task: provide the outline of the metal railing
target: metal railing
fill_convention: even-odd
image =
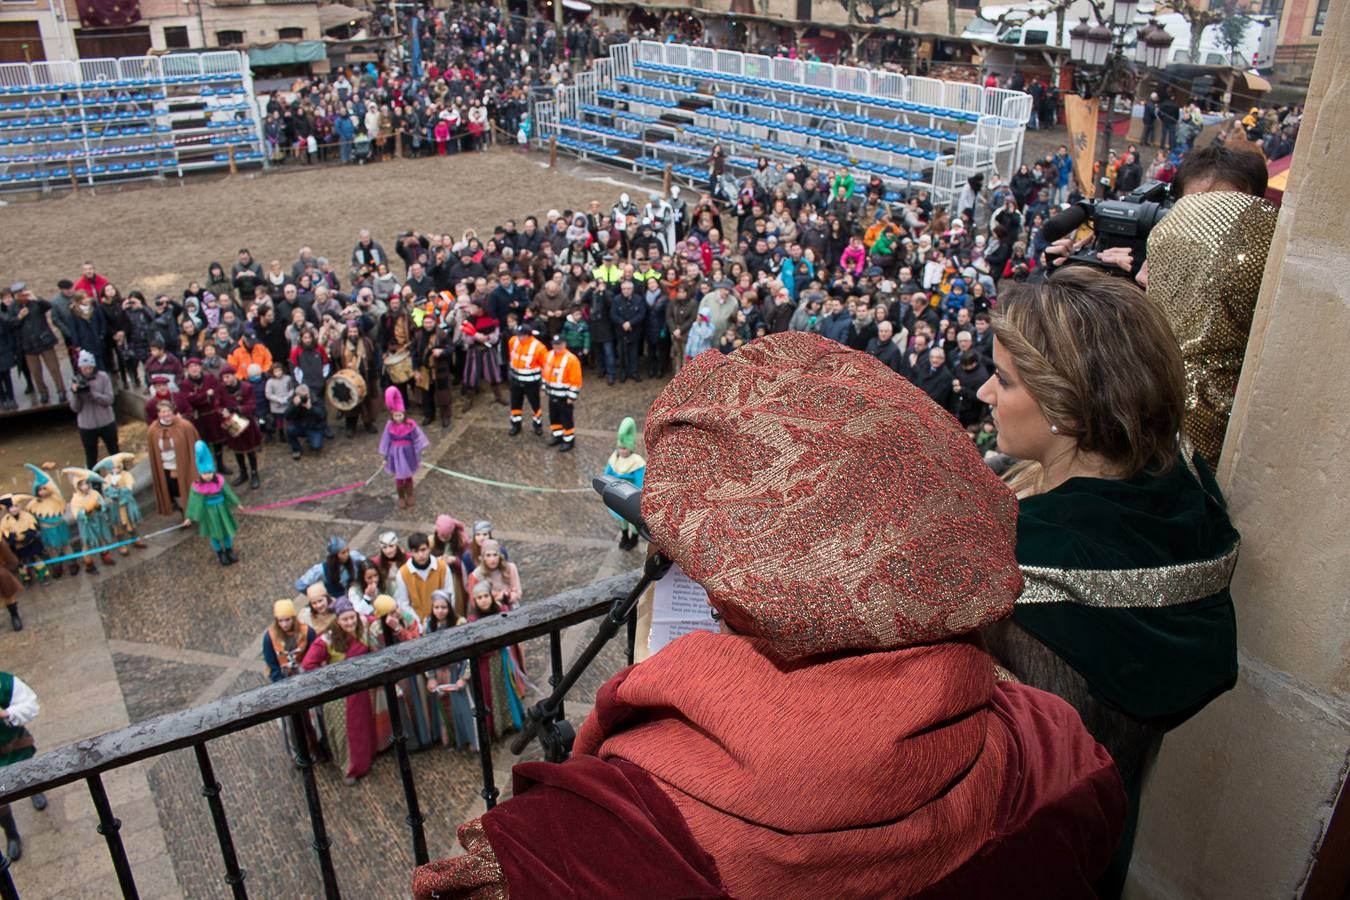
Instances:
[[[116,817],[102,779],[103,773],[182,749],[193,749],[222,857],[225,880],[237,900],[247,898],[245,871],[236,853],[219,783],[207,748],[210,742],[254,726],[286,717],[298,738],[295,742],[317,860],[322,876],[324,898],[338,900],[340,892],[311,753],[305,739],[305,712],[321,704],[374,688],[386,692],[392,735],[415,863],[428,863],[427,843],[406,737],[396,686],[400,680],[544,635],[550,642],[550,685],[561,683],[563,672],[561,630],[601,616],[638,583],[639,572],[633,571],[577,588],[485,620],[450,629],[193,708],[143,721],[119,730],[69,744],[26,761],[0,769],[0,804],[79,781],[86,783],[123,897],[139,897],[131,864],[120,836],[121,823]],[[480,668],[474,661],[469,667],[483,784],[481,795],[488,809],[495,805],[499,792],[495,784],[492,745]],[[0,854],[0,900],[17,900],[20,896],[7,860]],[[298,896],[313,896],[313,892],[296,887]],[[632,630],[630,626],[628,655],[632,658]]]

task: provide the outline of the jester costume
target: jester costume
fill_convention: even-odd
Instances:
[[[43,562],[43,546],[37,521],[26,508],[34,498],[25,494],[6,494],[0,497],[0,536],[17,557],[22,580],[27,584],[36,579],[46,583],[48,572]],[[59,566],[56,571],[59,577]]]
[[[636,489],[642,490],[646,464],[645,459],[636,452],[636,440],[637,432],[635,420],[631,417],[626,417],[620,424],[617,436],[617,448],[610,455],[604,474],[608,476],[617,477],[634,485]],[[613,511],[609,512],[620,524],[619,544],[621,549],[627,550],[635,548],[639,541],[637,529]]]
[[[147,545],[139,536],[137,530],[143,517],[134,494],[134,477],[125,467],[133,461],[134,455],[130,453],[117,453],[98,461],[93,470],[103,478],[102,493],[107,504],[109,525],[115,540],[135,540],[134,547],[143,548]],[[118,549],[123,556],[129,553],[125,545]]]
[[[222,566],[228,566],[238,561],[233,551],[233,537],[239,528],[232,511],[240,505],[238,498],[222,476],[217,474],[214,455],[206,443],[198,439],[194,447],[198,477],[192,482],[186,514],[186,521],[198,523],[200,535],[208,538]]]
[[[109,522],[109,507],[95,487],[103,484],[100,476],[86,469],[74,467],[65,469],[63,473],[70,479],[74,491],[69,504],[70,514],[78,529],[79,536],[86,554],[83,558],[87,573],[97,574],[93,551],[97,548],[106,547],[113,542]],[[116,563],[107,549],[101,551],[101,558],[105,565],[112,566]]]
[[[66,504],[57,484],[45,470],[29,464],[24,465],[34,473],[33,491],[34,499],[28,503],[27,510],[36,520],[45,554],[49,558],[62,556],[71,544],[71,534],[66,518]],[[79,565],[73,558],[67,561],[66,570],[72,575],[79,574]],[[54,567],[52,573],[54,577],[61,577],[60,567]]]

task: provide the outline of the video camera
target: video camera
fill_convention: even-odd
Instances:
[[[1102,250],[1115,247],[1126,247],[1132,251],[1133,265],[1130,276],[1137,275],[1145,260],[1149,233],[1167,215],[1174,201],[1167,183],[1155,180],[1145,183],[1119,200],[1100,200],[1084,199],[1051,217],[1044,225],[1043,236],[1048,244],[1070,235],[1086,222],[1090,221],[1096,237],[1092,243],[1067,257],[1064,265],[1077,264],[1094,265],[1115,273],[1124,271],[1115,265],[1102,263],[1099,255]]]

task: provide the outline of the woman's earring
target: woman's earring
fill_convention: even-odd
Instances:
[[[1059,434],[1059,429],[1057,425],[1052,425],[1050,429],[1052,434]]]

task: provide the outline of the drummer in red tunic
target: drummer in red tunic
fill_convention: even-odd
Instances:
[[[221,399],[224,420],[225,444],[234,454],[240,473],[231,483],[237,487],[248,481],[252,489],[257,489],[260,483],[258,471],[257,452],[262,442],[262,435],[258,423],[258,405],[259,399],[252,383],[240,379],[234,366],[227,364],[220,370],[224,390]]]

